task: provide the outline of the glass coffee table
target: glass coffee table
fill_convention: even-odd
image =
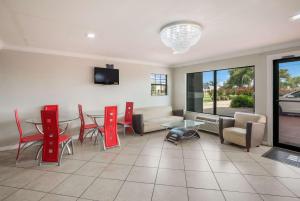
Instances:
[[[180,140],[194,138],[194,137],[199,138],[200,138],[198,131],[200,125],[204,124],[204,122],[191,120],[181,120],[183,121],[179,121],[161,124],[161,126],[165,127],[169,132],[165,138],[165,141],[169,141],[177,145]]]

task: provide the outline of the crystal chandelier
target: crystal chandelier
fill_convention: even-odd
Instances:
[[[193,22],[185,21],[181,21],[179,22],[175,22],[168,24],[161,28],[160,32],[160,36],[163,43],[168,47],[172,48],[174,54],[181,54],[186,52],[199,41],[202,31],[202,27],[198,24]]]

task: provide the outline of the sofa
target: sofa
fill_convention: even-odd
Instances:
[[[175,110],[173,111],[171,106],[159,106],[155,107],[150,107],[138,108],[134,109],[133,116],[133,127],[136,133],[141,134],[165,129],[161,124],[183,120],[185,118],[183,117],[184,113],[183,110]]]
[[[262,143],[264,137],[266,124],[266,116],[257,114],[245,113],[240,112],[236,112],[233,118],[220,118],[219,122],[220,134],[220,138],[222,145],[226,141],[242,146],[246,147],[248,153],[250,148],[258,146]]]

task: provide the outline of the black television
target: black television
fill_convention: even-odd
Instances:
[[[119,71],[118,69],[102,68],[98,67],[94,67],[94,82],[95,84],[112,85],[119,85]]]

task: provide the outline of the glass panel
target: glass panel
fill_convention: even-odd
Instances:
[[[212,71],[208,71],[210,72],[203,72],[203,111],[204,113],[208,113],[213,114],[214,112],[213,107],[214,109],[214,72]]]
[[[279,110],[279,143],[283,144],[290,145],[297,147],[300,147],[300,137],[299,133],[300,129],[300,61],[294,61],[290,62],[279,63],[279,100],[278,104]]]
[[[187,74],[187,110],[190,111],[202,113],[202,112],[206,113],[210,113],[213,114],[213,106],[214,84],[213,71],[208,71],[210,72],[205,72],[191,73]]]
[[[254,67],[244,67],[242,68],[237,68],[221,70],[217,71],[217,98],[216,96],[217,104],[217,114],[227,116],[233,116],[235,112],[241,112],[254,113]]]

